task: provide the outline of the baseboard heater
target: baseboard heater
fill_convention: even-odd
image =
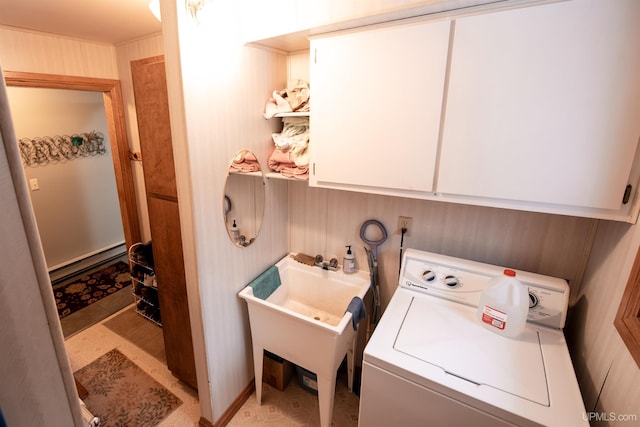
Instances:
[[[52,284],[54,285],[76,275],[82,274],[102,264],[110,262],[118,258],[126,255],[126,247],[123,241],[118,243],[84,255],[55,266],[49,268],[49,272]]]

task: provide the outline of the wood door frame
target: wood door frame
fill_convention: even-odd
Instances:
[[[141,239],[140,229],[131,163],[129,157],[129,146],[127,137],[122,94],[119,80],[22,72],[4,71],[6,86],[63,89],[102,92],[107,122],[119,203],[125,241],[127,248]]]

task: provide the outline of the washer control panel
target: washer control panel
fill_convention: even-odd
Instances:
[[[414,249],[407,249],[404,253],[399,285],[403,288],[468,305],[476,308],[485,285],[491,278],[503,274],[505,267],[482,263]],[[569,288],[566,280],[519,270],[514,270],[519,281],[528,287],[529,295],[529,310],[528,321],[555,328],[563,328],[565,323],[568,304]]]

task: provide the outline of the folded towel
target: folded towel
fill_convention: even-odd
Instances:
[[[278,149],[274,149],[268,161],[269,167],[285,176],[305,180],[309,178],[309,170],[308,165],[305,166],[297,165],[292,158],[291,152],[284,152]]]
[[[251,151],[247,150],[240,150],[233,159],[229,169],[232,172],[239,172],[243,173],[260,171],[260,166],[255,156]]]
[[[269,268],[255,279],[249,284],[253,290],[253,295],[258,298],[265,300],[280,286],[281,282],[278,267],[274,265]]]
[[[353,297],[347,308],[346,312],[352,313],[352,325],[354,330],[357,330],[357,326],[360,322],[366,318],[366,311],[364,303],[361,298],[356,296],[357,297]]]

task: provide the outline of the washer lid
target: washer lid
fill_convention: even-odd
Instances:
[[[394,343],[394,349],[405,354],[443,369],[446,373],[482,386],[487,386],[509,393],[545,406],[550,406],[546,375],[538,331],[529,325],[518,338],[507,338],[485,329],[476,318],[475,308],[443,300],[436,302],[414,297]]]

